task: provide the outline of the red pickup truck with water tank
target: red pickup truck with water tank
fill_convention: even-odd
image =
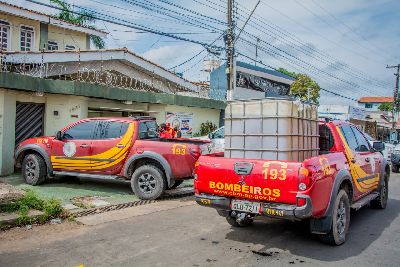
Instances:
[[[203,141],[187,139],[160,139],[157,130],[157,125],[155,119],[148,117],[140,117],[136,118],[92,118],[80,120],[67,126],[52,137],[38,137],[25,140],[16,146],[15,157],[16,168],[22,168],[22,174],[27,184],[36,185],[43,183],[48,177],[59,175],[107,179],[123,179],[131,182],[132,191],[141,199],[157,199],[166,189],[175,187],[182,183],[184,179],[189,179],[193,177],[194,166],[201,153],[203,146],[207,146],[207,142]]]
[[[383,209],[387,206],[388,194],[388,184],[390,173],[390,166],[380,152],[384,147],[383,143],[377,141],[372,148],[361,131],[353,125],[345,122],[335,121],[322,121],[317,124],[319,131],[319,152],[315,155],[300,161],[276,160],[227,157],[219,157],[211,155],[201,156],[196,166],[194,187],[196,200],[198,204],[216,209],[231,225],[240,227],[250,225],[255,217],[262,216],[292,220],[304,220],[312,233],[320,235],[323,240],[331,244],[339,245],[345,242],[349,228],[350,218],[350,209],[358,209],[368,204],[375,208]]]

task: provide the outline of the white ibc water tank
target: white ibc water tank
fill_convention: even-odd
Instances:
[[[318,128],[318,117],[316,105],[306,104],[291,99],[265,98],[267,99],[247,100],[237,100],[228,102],[225,113],[225,157],[234,158],[247,158],[277,160],[302,161],[313,156],[317,156],[319,151],[318,144],[319,137]]]

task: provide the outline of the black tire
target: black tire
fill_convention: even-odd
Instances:
[[[342,189],[338,193],[334,203],[332,217],[332,224],[331,229],[329,233],[321,236],[321,240],[326,243],[332,245],[342,245],[346,240],[349,228],[350,222],[350,202],[346,191]]]
[[[168,189],[174,189],[181,185],[184,181],[185,180],[175,180],[174,184]]]
[[[166,188],[166,181],[163,173],[160,169],[153,165],[143,165],[135,170],[131,178],[131,187],[136,196],[143,200],[153,200],[159,198],[164,192]]]
[[[249,226],[253,223],[253,219],[247,218],[242,221],[243,222],[238,223],[235,217],[231,216],[231,212],[228,212],[230,213],[226,216],[225,217],[227,221],[231,226],[238,227],[245,227]]]
[[[393,165],[392,168],[392,172],[395,173],[399,173],[399,166]]]
[[[47,167],[45,162],[44,159],[40,156],[36,154],[27,154],[24,158],[22,162],[22,174],[24,179],[27,184],[35,186],[35,185],[39,185],[45,182],[47,177]]]
[[[389,189],[388,186],[388,179],[387,175],[385,175],[384,180],[384,184],[380,187],[379,192],[379,196],[375,199],[370,202],[371,208],[380,209],[385,209],[387,205]]]

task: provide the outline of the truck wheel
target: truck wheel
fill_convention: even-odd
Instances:
[[[162,195],[166,188],[166,183],[164,175],[160,169],[153,165],[144,165],[135,170],[132,176],[131,181],[131,187],[136,196],[137,196],[141,199],[146,200],[153,200],[158,198]]]
[[[249,226],[253,223],[253,219],[247,218],[243,219],[240,223],[236,220],[236,217],[231,215],[231,212],[229,212],[229,214],[225,217],[227,221],[231,226],[238,227],[245,227]]]
[[[377,209],[385,209],[387,205],[388,195],[388,182],[387,175],[385,175],[384,180],[384,182],[380,189],[379,194],[379,196],[375,199],[371,201],[371,207]]]
[[[174,184],[168,189],[172,189],[176,188],[184,182],[184,180],[175,180]]]
[[[47,167],[45,162],[43,158],[40,156],[36,154],[29,154],[24,157],[22,164],[22,174],[27,184],[35,186],[35,185],[39,185],[45,182],[47,175]]]
[[[335,200],[333,209],[334,208],[332,216],[332,224],[331,229],[329,233],[321,236],[322,241],[329,244],[334,245],[339,245],[343,244],[346,240],[346,236],[348,232],[349,228],[350,218],[350,204],[348,196],[345,190],[341,189],[339,192]]]
[[[399,173],[399,166],[393,165],[392,168],[392,172],[397,173]]]

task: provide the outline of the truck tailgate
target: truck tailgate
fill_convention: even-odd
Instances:
[[[201,156],[196,169],[197,178],[195,180],[195,191],[197,195],[203,193],[242,199],[249,199],[292,204],[296,204],[296,197],[298,190],[298,179],[301,163],[297,162],[272,161],[264,160],[241,159],[207,156]]]

